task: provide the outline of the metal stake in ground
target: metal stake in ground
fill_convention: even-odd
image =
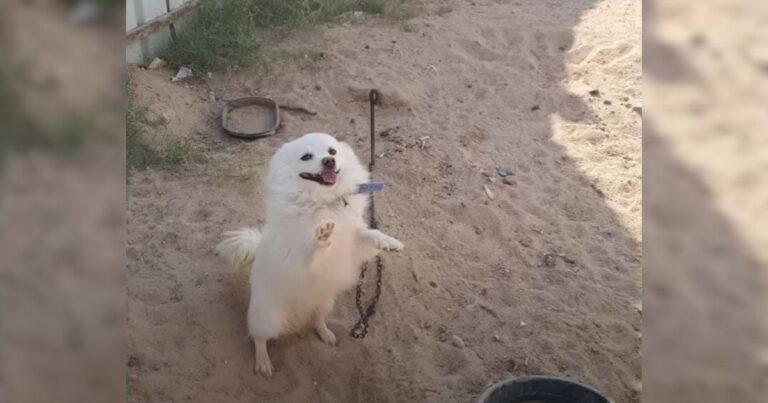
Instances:
[[[384,267],[382,257],[378,255],[376,257],[376,286],[374,295],[370,303],[367,307],[363,307],[362,300],[362,287],[368,267],[367,261],[362,264],[360,275],[356,289],[356,304],[360,317],[351,330],[350,335],[355,338],[364,338],[368,332],[369,320],[375,313],[376,306],[380,298],[382,274]],[[370,155],[369,170],[372,176],[375,163],[375,112],[374,107],[378,102],[379,94],[377,90],[373,89],[369,92],[370,112]],[[375,215],[374,198],[373,193],[369,193],[369,225],[371,229],[377,229],[378,225]]]

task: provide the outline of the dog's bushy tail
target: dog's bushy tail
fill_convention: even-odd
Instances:
[[[257,229],[251,228],[246,228],[234,231],[229,231],[224,233],[224,239],[216,246],[216,251],[226,259],[235,267],[240,267],[252,263],[256,250],[261,239],[261,234]]]

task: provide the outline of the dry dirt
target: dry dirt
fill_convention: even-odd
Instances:
[[[427,2],[423,15],[405,23],[371,19],[299,33],[275,45],[282,53],[269,68],[240,69],[188,86],[171,83],[172,71],[129,70],[138,103],[148,108],[154,137],[179,136],[192,140],[206,159],[177,173],[143,171],[128,179],[128,389],[131,402],[367,401],[473,401],[490,384],[511,376],[543,374],[567,377],[593,386],[618,402],[639,402],[641,386],[640,351],[641,337],[641,136],[640,2],[632,0],[476,1]],[[384,96],[377,112],[378,131],[388,130],[376,143],[380,155],[374,176],[387,184],[377,196],[377,213],[384,230],[406,243],[403,254],[386,256],[382,298],[368,337],[360,342],[346,334],[356,318],[353,291],[342,294],[329,323],[341,341],[338,347],[328,347],[310,333],[272,341],[270,348],[277,371],[272,381],[252,375],[252,346],[246,336],[247,274],[230,271],[212,251],[223,230],[264,224],[263,179],[268,159],[280,144],[309,131],[325,131],[351,143],[364,160],[368,155],[367,89],[378,88]],[[246,142],[226,137],[217,125],[222,99],[258,94],[318,112],[317,116],[282,111],[283,129],[271,138]],[[573,263],[558,259],[552,268],[542,263],[547,253],[566,255]],[[496,173],[496,167],[511,173],[505,184]],[[462,349],[451,344],[454,334],[465,341]]]
[[[644,398],[651,402],[768,402],[768,213],[768,136],[764,135],[768,122],[768,49],[764,2],[715,0],[706,7],[697,7],[698,1],[648,2],[644,6],[644,66],[645,94],[650,106],[645,117],[644,150],[644,183],[646,187],[644,205],[644,291],[645,313],[643,350]]]
[[[124,56],[113,51],[124,43],[124,31],[104,26],[78,27],[68,23],[67,13],[58,7],[4,2],[0,6],[0,61],[2,68],[19,74],[13,77],[14,88],[22,96],[10,99],[3,93],[2,107],[7,108],[11,102],[42,127],[63,127],[68,116],[86,117],[89,125],[84,142],[75,150],[63,151],[36,136],[62,134],[57,129],[17,133],[0,130],[0,148],[10,145],[5,136],[28,135],[36,146],[22,151],[12,146],[0,152],[6,159],[0,163],[0,356],[0,402],[62,402],[115,401],[113,397],[125,394],[124,350],[125,277],[124,272],[124,153],[122,142],[125,133],[121,83],[124,69]]]

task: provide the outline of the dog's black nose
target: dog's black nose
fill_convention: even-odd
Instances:
[[[335,158],[328,156],[330,157],[324,157],[322,160],[322,164],[324,167],[332,169],[335,168]]]

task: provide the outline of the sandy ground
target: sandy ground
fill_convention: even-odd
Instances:
[[[148,107],[154,137],[188,137],[206,160],[176,173],[144,171],[128,180],[128,400],[138,402],[195,401],[473,401],[489,384],[511,376],[542,374],[564,376],[593,386],[618,402],[639,402],[641,387],[640,351],[641,337],[641,137],[640,4],[636,1],[476,1],[428,2],[423,15],[406,23],[368,20],[300,33],[278,45],[281,55],[270,68],[251,68],[214,76],[202,84],[186,86],[170,83],[171,71],[129,70],[139,104]],[[378,88],[384,95],[377,117],[381,153],[374,176],[387,184],[377,198],[377,213],[383,229],[407,244],[403,254],[386,256],[383,295],[368,338],[358,341],[346,335],[355,318],[353,291],[342,295],[329,322],[341,343],[334,349],[310,334],[283,338],[269,345],[277,373],[268,381],[251,374],[252,347],[246,336],[247,274],[230,271],[212,250],[222,231],[264,222],[263,178],[268,158],[281,143],[310,131],[327,131],[351,143],[362,157],[367,156],[367,89]],[[315,116],[283,111],[284,128],[274,137],[248,143],[226,137],[216,125],[221,101],[212,102],[210,91],[219,100],[260,93],[319,113]],[[548,267],[542,262],[546,253],[559,253],[573,260]],[[494,173],[497,167],[511,172],[506,184]],[[451,343],[454,334],[464,341],[463,349]]]
[[[768,213],[768,137],[764,134],[768,123],[768,56],[765,3],[756,0],[711,1],[703,8],[699,2],[679,0],[644,4],[644,72],[647,107],[644,135],[644,252],[644,291],[645,313],[643,354],[644,398],[651,402],[768,402]]]
[[[15,83],[23,97],[15,102],[40,124],[61,125],[64,117],[74,113],[87,117],[92,127],[84,144],[75,151],[67,152],[44,148],[11,155],[0,169],[0,360],[0,402],[69,402],[114,401],[125,392],[124,352],[125,348],[124,314],[126,304],[124,262],[124,153],[123,140],[125,133],[122,85],[124,55],[109,53],[124,42],[124,31],[101,25],[82,27],[69,25],[66,11],[53,7],[35,6],[4,2],[0,8],[0,59],[5,68],[20,68]]]

